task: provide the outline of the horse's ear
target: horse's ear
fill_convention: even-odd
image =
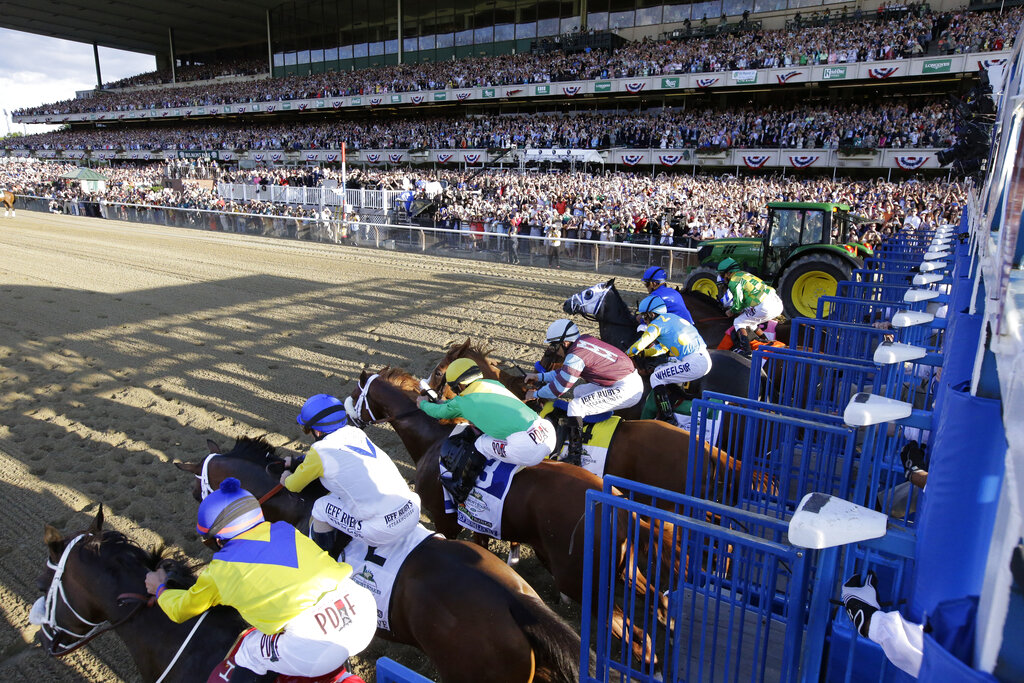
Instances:
[[[191,463],[175,462],[174,464],[178,469],[192,474],[198,476],[201,474],[202,467],[201,463]]]
[[[45,524],[44,529],[44,541],[48,548],[50,561],[54,564],[58,563],[65,549],[66,542],[61,532],[49,524]]]
[[[466,340],[458,347],[455,357],[460,357],[464,353],[465,353],[472,343],[471,338],[467,336]]]
[[[614,278],[609,279],[605,284],[606,287],[613,287],[616,278],[612,277]]]
[[[219,454],[223,453],[223,452],[217,443],[210,439],[207,439],[208,454]]]
[[[98,507],[98,511],[89,530],[90,533],[98,536],[102,531],[104,518],[103,511],[103,506],[101,502]]]

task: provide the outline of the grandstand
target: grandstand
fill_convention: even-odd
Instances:
[[[985,254],[983,283],[1011,296],[1018,281],[1003,274],[1020,266],[1020,246],[981,237],[984,207],[978,195],[994,112],[985,108],[991,91],[1019,84],[1020,3],[968,8],[959,2],[862,4],[774,0],[722,0],[692,4],[651,0],[428,0],[390,0],[373,12],[369,0],[268,2],[178,6],[174,18],[154,2],[88,10],[72,27],[40,18],[86,4],[10,2],[0,26],[156,54],[159,70],[108,83],[74,100],[42,103],[15,113],[17,123],[62,125],[61,130],[0,142],[0,186],[13,187],[36,210],[395,249],[511,259],[513,235],[524,236],[523,259],[538,265],[547,228],[563,226],[571,265],[627,275],[658,258],[671,272],[701,238],[755,236],[767,201],[845,202],[870,221],[864,226],[920,261],[938,226],[973,222],[972,248],[957,247],[958,264]],[[859,676],[848,626],[823,662],[824,626],[814,656],[785,651],[801,667],[818,666],[828,680],[901,680],[875,660],[885,677]],[[1019,361],[982,341],[973,386],[984,394],[1012,388],[1019,404]],[[91,193],[57,179],[80,163],[104,167],[111,177],[103,194]],[[975,665],[991,671],[1002,636],[1000,617],[985,613]],[[993,548],[993,576],[975,582],[987,609],[1002,605],[1006,559]],[[1017,300],[985,318],[1009,348],[1020,341],[999,324],[1018,325]],[[890,563],[893,599],[910,594],[913,565]],[[878,311],[904,302],[856,304],[849,325],[874,321]],[[850,460],[862,445],[832,416],[821,433],[842,434]],[[848,381],[871,360],[832,350]],[[1002,492],[1000,515],[1020,526],[1013,490]],[[990,179],[988,205],[1004,206],[1007,187]],[[898,440],[872,430],[891,466]],[[808,429],[795,412],[759,420]],[[957,299],[983,308],[986,290]],[[789,515],[800,501],[786,500],[770,514]],[[994,537],[1003,547],[1020,543],[1012,531]],[[1009,154],[1001,163],[1002,184],[1010,178]],[[864,550],[873,562],[893,548]],[[705,416],[722,408],[710,403],[696,406]],[[885,334],[860,329],[873,345]],[[782,528],[757,517],[775,535]],[[736,418],[756,419],[737,407]],[[829,611],[827,598],[813,607]]]

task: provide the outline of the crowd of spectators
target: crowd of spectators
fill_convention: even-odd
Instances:
[[[933,45],[940,54],[993,51],[1010,47],[1024,13],[1020,7],[1001,13],[980,13],[961,10],[941,13],[923,12],[917,16],[880,18],[873,21],[833,23],[822,26],[795,26],[779,30],[759,30],[674,41],[645,40],[629,44],[610,55],[600,50],[575,54],[522,54],[472,58],[435,63],[381,66],[358,70],[199,86],[97,93],[93,96],[16,110],[15,115],[57,115],[88,112],[113,112],[145,109],[212,106],[228,104],[479,86],[496,86],[617,77],[630,77],[818,64],[832,64],[913,57],[927,53]]]
[[[58,131],[15,138],[9,142],[12,147],[37,150],[57,149],[80,150],[271,150],[340,149],[343,141],[351,149],[545,148],[560,147],[599,149],[617,147],[674,149],[712,147],[722,149],[736,147],[804,149],[949,147],[953,141],[953,115],[947,98],[903,98],[869,103],[853,101],[834,105],[750,106],[722,111],[712,107],[669,108],[636,112],[593,111],[568,114],[522,114],[457,118],[436,116],[309,123],[192,125],[169,127],[126,127]]]
[[[347,187],[405,190],[398,210],[422,200],[430,206],[430,222],[439,227],[495,235],[517,234],[541,237],[556,228],[562,238],[691,246],[699,239],[756,236],[764,223],[764,207],[771,201],[839,202],[849,204],[854,212],[867,218],[875,240],[907,223],[929,225],[957,221],[966,195],[960,183],[940,180],[897,182],[827,178],[793,179],[775,175],[748,177],[672,174],[605,173],[524,174],[512,171],[463,172],[446,170],[435,172],[354,170],[347,179]],[[85,199],[106,206],[122,203],[295,217],[320,217],[320,207],[258,201],[248,202],[233,201],[217,195],[215,183],[211,188],[187,183],[175,189],[162,180],[170,174],[167,165],[129,166],[104,170],[109,179],[104,193],[86,195],[77,184],[59,179],[72,165],[0,158],[0,186],[60,203]],[[338,180],[337,170],[234,169],[221,171],[217,181],[262,184],[315,184],[327,179]],[[570,256],[577,251],[572,241],[564,246]]]
[[[103,85],[104,90],[162,85],[177,82],[201,81],[224,77],[256,75],[267,73],[267,59],[240,59],[211,61],[204,63],[176,66],[173,75],[169,68],[157,70],[120,79]]]

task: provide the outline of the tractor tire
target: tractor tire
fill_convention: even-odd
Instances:
[[[719,275],[716,269],[706,267],[697,267],[688,274],[683,286],[683,291],[693,291],[705,294],[716,300],[719,298]]]
[[[842,258],[828,254],[814,253],[799,258],[792,262],[779,279],[778,292],[783,301],[786,317],[816,317],[818,297],[823,296],[835,296],[839,282],[851,279],[854,266]]]

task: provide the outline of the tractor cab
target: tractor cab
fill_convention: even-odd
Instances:
[[[816,203],[768,203],[768,222],[763,239],[762,260],[759,272],[770,277],[781,272],[783,266],[795,252],[810,245],[841,244],[847,242],[849,231],[849,206],[842,204]]]

